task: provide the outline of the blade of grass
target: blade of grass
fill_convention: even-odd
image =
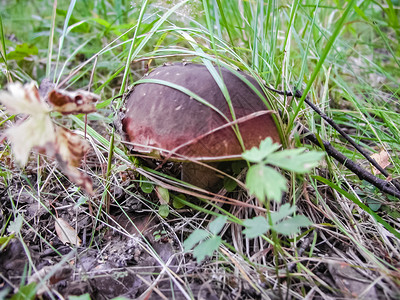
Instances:
[[[357,199],[356,197],[334,184],[330,181],[320,176],[315,175],[311,177],[329,186],[334,189],[357,205],[361,208],[372,217],[379,223],[383,225],[387,230],[399,239],[400,239],[400,233],[384,220],[370,208]]]
[[[53,82],[56,82],[57,74],[57,68],[61,57],[61,53],[63,49],[64,40],[67,34],[68,26],[70,19],[76,3],[76,0],[71,0],[70,3],[65,20],[64,21],[64,25],[63,29],[62,34],[59,40],[59,46],[58,44],[59,49],[56,61],[56,63],[54,71]],[[57,82],[61,78],[62,74],[60,72]]]
[[[288,131],[292,131],[293,124],[295,119],[299,113],[302,107],[306,97],[322,66],[326,58],[330,52],[333,46],[336,39],[339,35],[342,29],[343,29],[343,25],[345,21],[350,13],[353,7],[357,0],[351,0],[347,5],[346,9],[341,17],[336,24],[335,29],[333,33],[329,39],[320,58],[319,59],[317,64],[307,83],[306,87],[303,92],[303,94],[298,103],[298,105],[294,113],[291,115],[287,129]]]

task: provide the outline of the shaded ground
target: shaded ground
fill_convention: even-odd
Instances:
[[[9,186],[3,189],[1,203],[3,229],[13,210],[24,215],[25,222],[16,238],[12,239],[0,254],[1,287],[15,293],[19,286],[34,281],[38,283],[38,294],[42,294],[45,299],[57,295],[64,297],[89,293],[93,299],[110,299],[117,296],[151,299],[251,299],[302,299],[296,287],[302,287],[310,299],[322,299],[326,297],[350,299],[361,295],[363,299],[396,299],[397,287],[379,277],[379,272],[361,267],[368,262],[352,250],[349,240],[331,235],[333,231],[320,228],[316,244],[313,244],[313,235],[308,235],[297,244],[297,255],[306,257],[313,246],[315,259],[310,259],[306,265],[313,272],[316,285],[312,286],[293,275],[288,276],[287,272],[295,274],[298,267],[293,263],[285,265],[285,260],[280,259],[280,283],[291,290],[277,289],[273,248],[267,244],[252,243],[245,247],[246,239],[240,242],[253,262],[250,266],[244,262],[238,265],[226,264],[222,261],[208,259],[199,266],[190,254],[185,254],[182,248],[182,242],[193,229],[192,225],[184,219],[204,218],[206,216],[184,207],[177,216],[170,215],[167,220],[158,219],[151,209],[150,200],[157,201],[155,193],[147,194],[142,193],[138,184],[131,180],[134,176],[127,173],[122,176],[125,180],[123,184],[112,189],[114,200],[109,218],[95,220],[96,203],[78,205],[80,197],[69,196],[55,185],[53,192],[42,193],[41,202],[27,183],[36,181],[35,175],[11,180]],[[76,247],[62,243],[56,233],[54,226],[55,213],[77,229],[83,245]],[[232,244],[239,245],[234,233],[241,228],[232,224],[224,233],[223,238]],[[226,205],[226,209],[237,215],[243,213],[243,207]],[[240,262],[240,258],[227,256],[230,260]],[[235,191],[231,196],[240,197],[241,191]],[[179,170],[169,168],[166,172],[176,172]],[[355,266],[357,260],[360,267]]]

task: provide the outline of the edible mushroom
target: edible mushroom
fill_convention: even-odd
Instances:
[[[207,171],[209,168],[199,166],[193,162],[215,162],[241,159],[242,151],[259,145],[261,141],[267,137],[271,137],[274,142],[280,143],[280,137],[274,121],[264,102],[260,97],[266,98],[261,88],[255,79],[239,71],[232,71],[223,67],[214,66],[213,74],[220,74],[214,77],[205,65],[177,63],[156,68],[143,79],[138,81],[132,90],[126,95],[126,108],[121,118],[123,130],[127,144],[131,145],[133,151],[146,154],[161,159],[167,159],[175,161],[183,161],[182,174],[182,179],[202,188],[211,187],[215,182],[215,176],[210,176]],[[217,83],[218,76],[222,80],[219,86]]]

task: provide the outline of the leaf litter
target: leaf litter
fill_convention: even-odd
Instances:
[[[40,94],[34,83],[27,84],[23,86],[19,83],[12,83],[7,86],[8,91],[0,91],[0,102],[5,105],[9,114],[22,114],[28,116],[5,131],[7,137],[10,141],[12,145],[12,149],[16,160],[21,166],[25,166],[33,148],[44,154],[56,160],[63,171],[69,178],[73,182],[84,189],[92,196],[93,192],[91,178],[76,169],[80,164],[83,157],[90,148],[86,141],[71,131],[56,124],[51,120],[50,113],[52,110],[67,114],[89,113],[95,111],[94,103],[98,100],[98,96],[88,92],[80,91],[74,93],[65,91],[55,90],[51,91],[48,98],[50,106]]]

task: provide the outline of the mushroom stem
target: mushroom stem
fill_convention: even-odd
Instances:
[[[221,179],[217,176],[217,172],[213,168],[217,167],[218,163],[213,163],[201,164],[193,162],[186,162],[182,164],[182,174],[181,176],[182,180],[188,183],[200,188],[209,190],[216,186],[217,182]]]

